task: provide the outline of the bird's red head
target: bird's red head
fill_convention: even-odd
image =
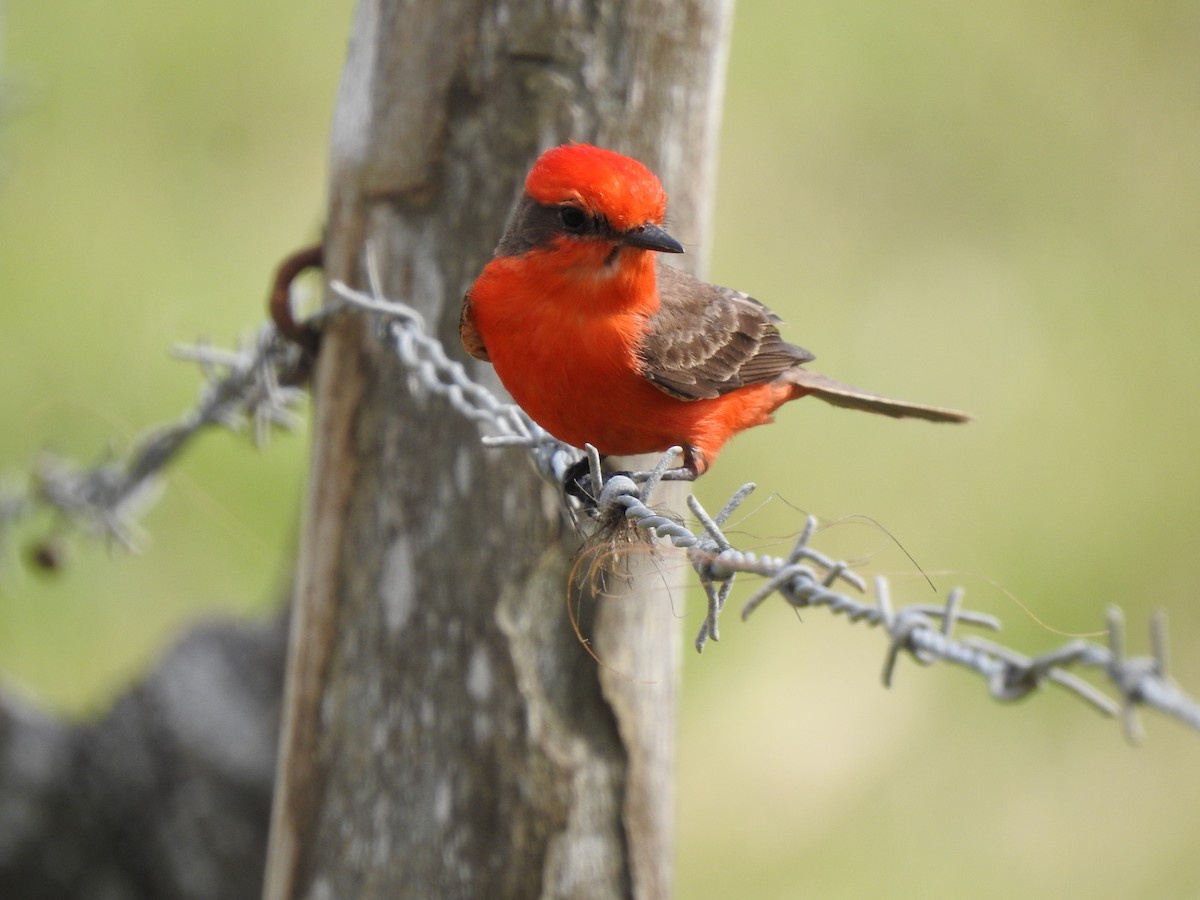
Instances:
[[[661,225],[665,215],[667,199],[659,179],[643,164],[619,153],[590,145],[572,143],[548,150],[538,159],[528,176],[525,185],[526,193],[539,203],[550,205],[573,201],[586,210],[602,217],[616,230],[623,231],[649,223]]]

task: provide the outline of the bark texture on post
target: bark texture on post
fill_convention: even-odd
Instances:
[[[317,372],[312,478],[298,576],[266,890],[267,897],[668,897],[670,890],[672,753],[677,642],[669,600],[636,595],[597,604],[592,636],[602,667],[578,644],[567,615],[567,582],[576,543],[562,523],[557,498],[516,451],[484,450],[474,427],[436,398],[421,396],[364,319],[347,315],[325,337]],[[456,352],[459,299],[491,253],[526,171],[540,150],[569,139],[594,142],[639,157],[664,179],[677,236],[704,257],[729,1],[595,0],[565,3],[528,0],[363,0],[358,8],[333,129],[330,210],[325,253],[327,276],[362,285],[365,245],[374,246],[388,294],[416,306],[452,352]],[[489,367],[478,365],[476,375],[495,382]]]

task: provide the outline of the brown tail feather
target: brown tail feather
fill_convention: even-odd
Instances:
[[[906,402],[889,398],[862,390],[813,371],[796,367],[786,371],[780,378],[833,405],[901,418],[913,417],[935,422],[963,423],[971,420],[971,415],[956,410]]]

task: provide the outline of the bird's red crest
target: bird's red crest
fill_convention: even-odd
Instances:
[[[543,153],[528,175],[525,186],[527,193],[541,204],[553,204],[575,201],[591,212],[604,216],[615,229],[623,230],[650,222],[661,225],[666,209],[666,195],[658,178],[645,166],[636,160],[612,151],[590,145],[573,143],[557,147]]]

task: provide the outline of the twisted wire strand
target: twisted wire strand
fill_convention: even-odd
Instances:
[[[295,429],[303,420],[299,410],[307,392],[286,382],[301,360],[299,349],[279,336],[272,325],[262,325],[253,337],[234,350],[215,348],[205,343],[175,348],[172,355],[198,364],[205,379],[195,406],[174,423],[149,431],[121,458],[108,458],[87,467],[46,452],[37,463],[30,484],[0,488],[0,543],[15,524],[46,508],[67,524],[133,551],[138,548],[138,520],[161,494],[161,474],[191,440],[211,426],[242,432],[251,427],[257,444],[265,444],[272,428]]]
[[[1026,697],[1048,682],[1072,694],[1103,714],[1122,717],[1126,735],[1133,742],[1144,736],[1137,710],[1148,706],[1200,731],[1200,704],[1171,680],[1167,673],[1166,619],[1161,612],[1152,619],[1152,656],[1124,656],[1125,630],[1121,611],[1111,606],[1107,618],[1108,646],[1077,640],[1033,658],[977,635],[955,636],[957,625],[997,631],[1001,624],[996,617],[962,608],[964,589],[955,587],[942,605],[916,604],[893,608],[888,579],[877,575],[870,589],[845,561],[833,560],[810,545],[818,524],[812,515],[789,554],[780,558],[736,549],[721,527],[754,489],[754,484],[743,485],[716,515],[710,515],[692,494],[686,502],[700,525],[697,532],[653,509],[648,502],[650,492],[681,451],[672,447],[651,473],[609,475],[597,492],[600,519],[608,508],[619,507],[626,519],[657,540],[684,551],[708,599],[706,618],[694,642],[698,651],[719,638],[719,619],[738,574],[757,575],[765,580],[744,604],[741,613],[743,620],[774,595],[796,608],[824,607],[854,623],[880,628],[888,639],[882,674],[884,685],[891,685],[901,654],[923,665],[945,662],[981,675],[994,699],[1010,702]],[[498,432],[489,444],[524,446],[536,457],[550,447],[560,464],[539,466],[544,475],[557,483],[579,452],[551,438],[516,407],[499,403],[490,392],[470,379],[462,365],[447,358],[440,342],[423,333],[419,317],[406,305],[381,299],[378,281],[372,278],[370,295],[335,282],[333,289],[346,303],[391,316],[389,330],[401,359],[418,374],[424,387],[446,396],[458,411]],[[1115,700],[1070,670],[1091,669],[1108,682],[1118,696]],[[594,477],[599,475],[598,455],[589,447]]]
[[[1124,617],[1116,606],[1108,609],[1106,645],[1077,640],[1033,658],[978,635],[955,635],[959,625],[996,631],[1001,623],[993,616],[962,609],[963,589],[951,589],[943,604],[893,605],[888,580],[878,575],[870,586],[843,561],[832,559],[811,545],[817,522],[811,515],[789,554],[777,557],[736,549],[722,527],[755,487],[747,483],[713,516],[691,495],[686,502],[699,525],[695,531],[649,506],[650,493],[676,458],[680,448],[669,449],[652,472],[601,478],[598,453],[588,447],[600,519],[611,509],[656,540],[683,551],[708,599],[705,619],[694,643],[698,651],[719,638],[719,621],[738,574],[764,579],[742,606],[743,620],[775,595],[795,608],[823,607],[849,621],[881,629],[887,641],[882,678],[890,686],[902,654],[920,664],[948,663],[981,675],[995,700],[1013,701],[1029,695],[1048,682],[1064,689],[1108,716],[1120,716],[1130,741],[1144,736],[1138,710],[1147,706],[1200,731],[1200,705],[1168,676],[1166,618],[1160,611],[1151,621],[1151,655],[1127,657]],[[198,363],[206,379],[197,402],[178,422],[148,433],[125,456],[84,468],[50,456],[40,462],[31,487],[0,486],[0,543],[14,524],[46,507],[81,529],[135,549],[137,519],[156,494],[162,472],[184,446],[209,426],[252,431],[261,445],[274,427],[295,428],[304,391],[293,384],[301,352],[265,324],[250,341],[231,351],[200,344],[176,349],[175,356]],[[558,485],[581,452],[554,439],[514,405],[502,402],[468,375],[464,365],[448,357],[440,342],[426,334],[420,314],[409,306],[384,299],[373,262],[368,259],[368,293],[334,281],[330,287],[344,308],[355,308],[383,316],[383,332],[412,377],[410,386],[445,399],[451,407],[488,432],[482,439],[491,446],[519,446],[527,449],[542,475]],[[1111,687],[1115,700],[1071,670],[1091,670]]]

